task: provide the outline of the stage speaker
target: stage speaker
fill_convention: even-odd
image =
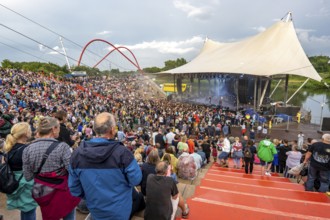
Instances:
[[[238,93],[239,103],[247,104],[248,102],[248,90],[249,82],[247,78],[243,79],[239,79],[238,88]]]
[[[324,117],[323,119],[322,126],[321,130],[324,131],[330,131],[330,118],[328,117]]]
[[[183,79],[179,78],[177,80],[177,88],[178,94],[182,94],[182,80]]]

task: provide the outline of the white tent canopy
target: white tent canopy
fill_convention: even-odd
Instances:
[[[319,81],[322,79],[311,64],[302,47],[297,37],[292,20],[287,21],[279,21],[263,32],[257,35],[238,42],[228,43],[220,43],[207,39],[199,55],[190,62],[180,67],[163,72],[162,73],[178,74],[191,73],[224,73],[245,74],[268,77],[281,74],[289,74],[307,77]]]

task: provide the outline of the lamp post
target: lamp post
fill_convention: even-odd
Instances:
[[[320,121],[320,126],[319,130],[321,133],[322,129],[322,126],[323,122],[322,118],[323,116],[323,109],[325,104],[329,103],[329,101],[327,102],[325,102],[325,96],[323,96],[323,101],[321,102],[312,98],[308,97],[310,99],[320,104],[321,106]]]
[[[323,102],[321,104],[321,108],[320,121],[320,129],[318,130],[322,131],[322,127],[323,121],[322,119],[323,115],[323,109],[325,102],[324,104],[324,99]]]

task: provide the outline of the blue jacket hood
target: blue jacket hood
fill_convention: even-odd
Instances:
[[[77,150],[80,151],[80,156],[85,157],[86,161],[93,164],[102,163],[109,158],[116,148],[121,147],[119,146],[124,147],[124,146],[121,142],[112,140],[103,139],[97,138],[99,139],[93,139],[89,141],[85,141],[81,144]]]

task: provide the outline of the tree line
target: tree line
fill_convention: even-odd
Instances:
[[[26,71],[41,72],[47,74],[52,73],[59,76],[62,76],[70,72],[69,71],[66,65],[62,66],[53,63],[31,62],[13,62],[7,59],[6,59],[1,62],[2,69],[3,68],[22,69]],[[311,80],[306,85],[306,87],[311,88],[318,89],[318,90],[327,88],[324,82],[330,85],[330,56],[313,56],[308,58],[316,70],[321,76],[323,78],[323,82],[319,82]],[[75,66],[71,68],[74,71],[85,71],[88,75],[92,76],[99,75],[119,75],[131,74],[136,71],[121,71],[118,69],[105,70],[101,70],[97,68],[93,68],[85,66]],[[143,72],[148,73],[155,73],[169,70],[183,65],[188,62],[183,58],[179,58],[175,60],[168,60],[164,62],[164,67],[147,67],[143,69]],[[299,79],[303,80],[303,78],[298,76],[292,76],[289,78]]]
[[[52,73],[59,76],[62,76],[70,72],[66,65],[60,66],[51,62],[47,63],[39,62],[14,62],[6,59],[1,62],[2,68],[17,69],[21,69],[27,71],[39,72],[43,72],[47,74]],[[86,66],[73,66],[71,71],[84,71],[90,76],[101,74],[101,75],[116,74],[128,74],[136,71],[120,71],[119,69],[103,70]],[[187,61],[183,58],[179,58],[176,60],[171,60],[165,61],[165,65],[163,68],[155,67],[148,67],[143,69],[143,72],[150,73],[154,73],[164,71],[178,67],[187,63]]]

